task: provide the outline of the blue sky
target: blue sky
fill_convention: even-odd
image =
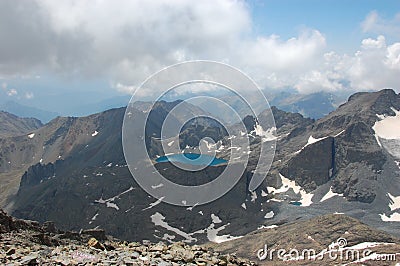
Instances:
[[[61,1],[41,0],[19,1],[6,0],[0,2],[0,104],[10,100],[68,115],[80,115],[93,109],[84,106],[96,106],[99,102],[115,97],[128,96],[149,75],[168,65],[187,60],[202,59],[226,62],[246,72],[262,87],[273,90],[293,88],[301,93],[310,93],[318,91],[338,92],[343,91],[378,90],[384,88],[398,89],[398,78],[400,74],[400,1],[344,0],[240,1],[221,0],[213,1],[126,1]]]
[[[299,29],[303,27],[307,27],[316,29],[322,32],[326,37],[330,48],[346,53],[352,53],[357,49],[362,40],[367,37],[376,37],[376,33],[363,33],[361,24],[370,12],[375,11],[388,20],[393,19],[400,11],[400,1],[358,0],[311,0],[299,1],[293,0],[271,1],[248,1],[254,21],[255,35],[264,35],[277,34],[286,39],[296,36]],[[387,38],[389,42],[398,41],[400,37],[388,36]]]

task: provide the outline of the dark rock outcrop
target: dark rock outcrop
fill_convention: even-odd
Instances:
[[[333,175],[335,162],[334,159],[335,155],[334,150],[334,138],[328,137],[317,142],[313,145],[306,146],[290,159],[285,166],[281,169],[281,173],[288,178],[294,180],[308,192],[314,190],[319,186],[326,183],[331,177]]]

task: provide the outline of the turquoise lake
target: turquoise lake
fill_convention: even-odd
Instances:
[[[227,160],[215,157],[209,155],[192,153],[183,153],[179,154],[173,154],[160,157],[156,159],[156,163],[171,162],[188,163],[194,165],[210,165],[214,166],[222,164],[227,163]]]

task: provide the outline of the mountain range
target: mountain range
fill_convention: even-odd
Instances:
[[[116,237],[133,241],[149,240],[156,241],[199,243],[211,242],[228,244],[221,245],[222,249],[231,251],[230,243],[241,245],[263,230],[261,237],[270,236],[278,228],[288,228],[295,222],[299,231],[312,218],[325,217],[327,224],[337,220],[341,213],[358,220],[379,231],[371,241],[391,241],[400,236],[400,158],[399,154],[400,96],[390,89],[376,92],[357,93],[349,97],[347,101],[326,115],[316,120],[272,107],[275,123],[276,152],[271,168],[262,184],[254,191],[248,191],[248,180],[252,177],[255,165],[266,163],[257,161],[257,151],[265,140],[258,127],[268,114],[263,112],[257,118],[244,116],[243,121],[247,130],[244,134],[251,136],[249,164],[237,184],[225,196],[205,205],[176,207],[149,196],[133,179],[123,154],[121,130],[126,108],[118,108],[84,117],[59,117],[44,125],[35,120],[20,119],[9,114],[2,114],[4,121],[8,121],[0,140],[0,178],[2,185],[0,192],[1,205],[16,217],[44,222],[49,220],[54,221],[59,228],[78,231],[82,229],[103,228]],[[150,112],[146,138],[147,147],[152,158],[164,155],[160,146],[160,130],[163,120],[180,101],[172,102],[158,102],[150,109],[150,104],[141,102],[134,105],[135,115],[143,117]],[[209,121],[197,121],[180,132],[180,148],[196,149],[197,143],[204,135],[211,134],[219,147],[218,154],[220,158],[229,159],[230,137],[219,126]],[[170,163],[156,163],[157,170],[177,183],[190,185],[212,180],[225,169],[224,165],[211,166],[190,176]],[[186,104],[187,111],[197,115],[208,114],[196,106]],[[186,117],[174,117],[175,121],[184,121]],[[320,243],[327,244],[326,235]],[[201,128],[195,123],[203,123]]]
[[[283,91],[271,91],[265,90],[263,91],[269,100],[271,106],[275,106],[282,110],[289,112],[300,113],[304,116],[316,119],[320,118],[339,107],[337,106],[346,101],[349,93],[341,93],[337,92],[333,93],[321,92],[306,94],[301,94],[291,88]],[[72,104],[68,101],[66,106],[62,105],[57,111],[49,111],[44,107],[39,108],[34,105],[30,106],[25,102],[0,100],[0,110],[11,113],[20,117],[32,117],[38,119],[44,123],[46,123],[58,116],[84,116],[110,109],[123,107],[127,105],[130,99],[130,95],[125,95],[106,98],[100,101],[83,105],[74,103]],[[237,102],[237,97],[230,94],[223,94],[218,97],[232,106],[240,107]],[[220,117],[225,119],[226,122],[233,118],[230,113],[219,113]],[[207,110],[215,110],[222,111],[217,109],[211,104],[203,103],[207,108]],[[195,96],[197,94],[189,94],[181,100]],[[164,100],[171,101],[177,100],[174,98]],[[72,95],[67,95],[66,98],[70,99]],[[47,106],[47,108],[55,108],[53,107]]]

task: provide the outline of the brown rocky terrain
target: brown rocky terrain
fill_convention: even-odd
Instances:
[[[234,254],[223,254],[206,247],[196,245],[190,246],[180,242],[169,244],[161,242],[153,244],[146,240],[142,243],[121,241],[105,234],[104,230],[99,229],[85,230],[80,232],[62,231],[55,228],[53,223],[49,222],[42,224],[31,221],[15,219],[0,210],[0,264],[9,265],[161,265],[255,265],[255,263],[238,257]]]
[[[0,138],[5,137],[13,136],[22,135],[39,128],[43,125],[40,120],[33,118],[23,118],[19,117],[7,112],[1,111],[0,112],[0,125],[1,123],[0,132]]]

